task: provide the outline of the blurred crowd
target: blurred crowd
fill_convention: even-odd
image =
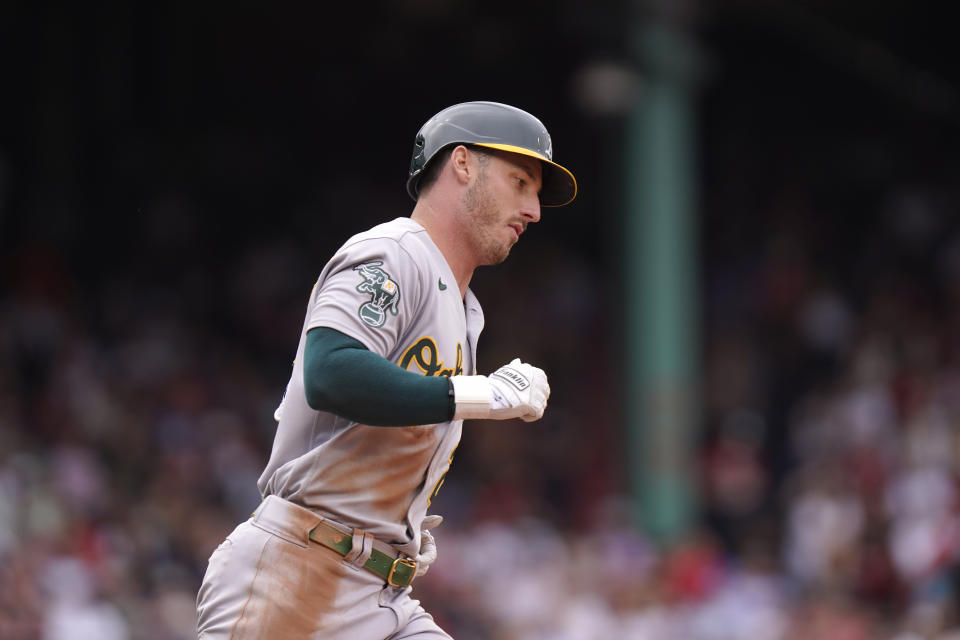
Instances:
[[[468,425],[446,484],[434,506],[447,520],[436,532],[440,558],[413,591],[458,640],[592,640],[598,638],[720,640],[958,640],[960,633],[960,229],[957,224],[958,194],[920,187],[892,189],[870,214],[870,228],[824,230],[822,214],[784,194],[754,251],[713,251],[704,274],[704,412],[696,466],[702,518],[683,539],[662,543],[646,537],[624,488],[614,367],[606,366],[616,355],[603,267],[555,239],[517,253],[505,265],[479,273],[474,285],[489,318],[481,344],[481,369],[514,356],[516,348],[550,372],[553,396],[545,419],[532,425],[481,423]],[[195,636],[194,598],[210,552],[260,502],[255,483],[270,450],[274,410],[285,385],[308,291],[322,264],[295,241],[251,247],[230,264],[146,277],[137,264],[93,281],[80,281],[66,254],[49,245],[24,245],[8,258],[0,315],[0,639],[178,640]],[[549,287],[514,287],[517,272],[551,273]],[[510,311],[522,307],[533,330],[518,336]]]

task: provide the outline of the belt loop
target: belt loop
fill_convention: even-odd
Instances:
[[[269,495],[264,497],[253,512],[251,513],[250,518],[256,518],[263,510],[270,501],[275,499],[274,495]]]
[[[370,558],[373,548],[373,535],[355,528],[352,534],[352,549],[344,556],[344,560],[358,568],[362,568]]]

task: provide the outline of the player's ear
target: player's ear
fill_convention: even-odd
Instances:
[[[459,183],[464,184],[468,183],[473,170],[471,154],[469,150],[463,145],[459,145],[451,151],[450,161],[450,165]]]

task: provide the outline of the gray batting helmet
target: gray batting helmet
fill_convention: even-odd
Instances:
[[[454,144],[468,144],[518,153],[541,160],[543,167],[543,182],[540,194],[541,206],[550,207],[562,206],[572,201],[577,193],[577,184],[572,172],[554,162],[551,137],[539,119],[516,107],[496,102],[477,101],[457,104],[440,111],[424,124],[416,135],[407,183],[407,191],[415,201],[419,196],[419,178],[431,160],[441,149]]]

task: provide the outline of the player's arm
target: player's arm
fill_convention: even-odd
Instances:
[[[544,412],[550,391],[544,371],[516,359],[488,376],[425,377],[406,371],[366,348],[362,343],[332,328],[318,327],[307,332],[304,359],[304,386],[308,404],[314,409],[326,411],[365,424],[380,426],[402,426],[439,423],[447,420],[476,418],[507,419],[518,417],[526,421],[538,420]]]
[[[307,332],[304,361],[304,387],[307,401],[312,409],[326,411],[365,424],[379,426],[403,426],[441,423],[451,419],[454,415],[448,378],[421,376],[403,369],[368,349],[359,341],[337,330],[326,327],[316,327]]]

